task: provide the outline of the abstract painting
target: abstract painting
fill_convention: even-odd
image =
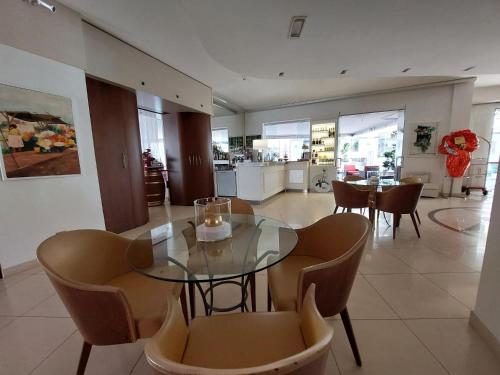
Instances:
[[[437,140],[438,136],[437,131],[438,127],[438,123],[416,123],[410,125],[411,142],[409,146],[409,154],[412,155],[424,155],[422,154],[435,155],[437,152]]]

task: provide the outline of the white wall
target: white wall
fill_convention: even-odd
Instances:
[[[211,126],[214,130],[214,128],[228,128],[229,137],[233,137],[244,136],[244,113],[237,113],[239,114],[224,116],[212,117],[211,122]]]
[[[1,0],[0,11],[0,43],[8,45],[45,57],[77,67],[83,68],[85,63],[85,55],[80,14],[58,3],[56,13],[52,14],[41,7],[31,6],[28,2],[19,0]]]
[[[472,131],[488,140],[491,140],[492,131],[493,127],[495,111],[496,109],[500,109],[500,103],[493,103],[491,104],[480,104],[472,106],[471,117],[471,123],[470,127]],[[479,148],[474,154],[474,158],[488,158],[488,148],[480,141]]]
[[[71,98],[75,125],[79,147],[80,164],[82,173],[78,176],[0,181],[0,262],[3,268],[34,259],[37,245],[43,240],[59,231],[80,228],[105,228],[100,197],[92,137],[84,71],[79,69],[0,44],[0,83],[40,91]]]
[[[474,314],[496,339],[498,345],[500,345],[500,248],[498,245],[500,242],[500,232],[498,229],[500,226],[500,174],[498,174],[496,184],[495,193],[493,201],[487,240],[477,299]],[[500,350],[500,346],[496,349]]]
[[[486,87],[479,87],[474,90],[473,101],[474,104],[500,102],[500,86],[488,86]]]
[[[432,87],[362,96],[332,101],[257,112],[250,112],[245,114],[245,134],[250,135],[262,133],[262,124],[266,122],[301,119],[309,118],[313,121],[336,119],[339,114],[350,114],[400,109],[405,109],[405,118],[406,124],[418,122],[439,122],[438,141],[452,129],[467,128],[470,122],[470,112],[473,88],[472,81],[436,87]],[[443,183],[446,172],[443,155],[417,157],[409,155],[405,149],[404,153],[405,159],[403,173],[427,171],[431,173],[431,181],[440,185]],[[405,143],[409,142],[415,135],[405,132]],[[457,182],[455,189],[461,188]]]

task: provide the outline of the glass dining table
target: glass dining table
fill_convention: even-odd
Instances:
[[[374,223],[375,219],[376,205],[376,192],[380,190],[383,191],[390,188],[401,185],[401,182],[393,179],[387,179],[380,178],[376,179],[367,179],[351,181],[347,181],[347,183],[370,190],[369,202],[369,217],[371,222]],[[388,222],[384,212],[384,218],[387,224]]]
[[[291,253],[298,240],[296,232],[285,223],[275,219],[255,215],[231,214],[232,237],[214,242],[197,242],[194,219],[190,218],[166,223],[141,234],[130,243],[127,252],[127,259],[133,270],[149,277],[170,282],[184,283],[188,285],[191,317],[194,317],[194,299],[195,287],[200,292],[206,315],[210,315],[214,312],[223,312],[235,310],[248,311],[247,301],[248,297],[248,284],[253,282],[255,287],[255,273],[265,269],[279,262]],[[241,300],[236,305],[225,307],[214,306],[214,288],[224,284],[233,284],[241,288]],[[252,295],[252,310],[255,310],[255,295]]]

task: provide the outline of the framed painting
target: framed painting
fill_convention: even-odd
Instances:
[[[2,156],[1,160],[2,178],[9,179],[31,178],[81,174],[80,167],[77,138],[74,124],[71,99],[64,97],[36,91],[0,84],[0,143]]]
[[[409,155],[437,155],[438,135],[438,129],[439,123],[435,122],[430,122],[428,123],[414,123],[409,125],[410,129],[409,136],[410,141],[408,147],[409,145]]]

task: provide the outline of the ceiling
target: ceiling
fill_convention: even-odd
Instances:
[[[404,110],[398,110],[396,111],[392,111],[376,112],[341,116],[339,120],[338,130],[340,135],[352,135],[367,131],[371,129],[375,130],[390,125],[397,125],[400,123],[404,122]]]
[[[485,75],[500,73],[500,48],[498,42],[500,38],[500,1],[496,0],[383,0],[371,1],[349,0],[130,0],[59,0],[79,12],[85,19],[144,51],[213,88],[216,95],[229,101],[234,110],[247,110],[408,86],[472,75]],[[287,37],[291,16],[306,15],[307,19],[300,39],[292,40]],[[484,77],[484,85],[500,84],[500,76]],[[412,68],[408,73],[401,73],[404,68]],[[464,69],[472,66],[476,67],[466,73]],[[278,78],[279,72],[284,72],[284,77]],[[339,75],[344,68],[348,74]]]

